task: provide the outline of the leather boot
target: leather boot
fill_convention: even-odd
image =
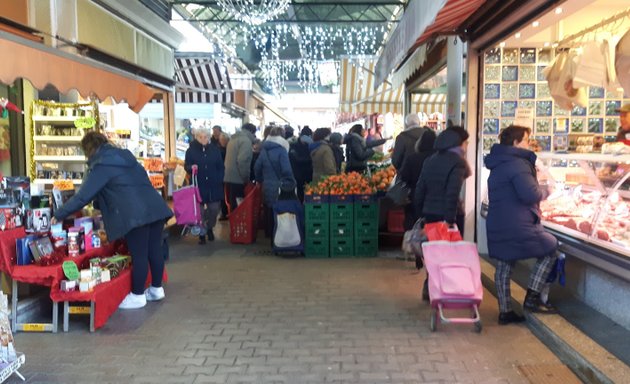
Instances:
[[[206,239],[205,235],[203,236],[199,236],[199,240],[198,244],[201,245],[207,244],[206,243]]]
[[[524,301],[523,305],[524,309],[536,313],[547,314],[556,313],[556,309],[550,304],[546,304],[541,301],[540,293],[535,291],[531,289],[527,289],[527,292]]]
[[[512,323],[518,323],[523,322],[525,321],[525,317],[518,314],[513,311],[508,311],[510,312],[502,312],[499,314],[498,321],[499,325],[506,325]]]

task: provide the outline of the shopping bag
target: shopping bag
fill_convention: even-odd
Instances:
[[[173,176],[174,174],[173,182],[174,180],[174,185],[179,188],[180,187],[184,184],[186,177],[186,172],[183,166],[182,166],[178,164],[175,169]]]
[[[274,246],[280,248],[286,248],[295,247],[301,244],[301,237],[297,221],[297,216],[293,213],[286,212],[276,215],[276,231],[274,237]]]
[[[449,241],[453,242],[462,240],[461,234],[455,224],[451,229],[446,222],[435,222],[425,224],[424,229],[426,236],[429,241]]]
[[[582,45],[575,56],[575,72],[573,78],[573,84],[575,88],[591,86],[598,87],[606,87],[608,82],[607,77],[607,67],[605,53],[608,48],[608,41],[591,41]]]
[[[178,189],[173,194],[173,206],[177,224],[182,225],[188,225],[199,226],[202,224],[201,201],[201,196],[198,188],[196,172],[196,168],[193,168],[192,185]]]
[[[575,71],[576,63],[575,65],[576,55],[575,50],[561,52],[557,55],[553,63],[543,71],[548,83],[550,94],[559,107],[567,110],[571,110],[575,104],[581,107],[587,107],[588,101],[588,96],[584,87],[576,87],[573,83],[573,78]]]
[[[392,200],[394,204],[398,206],[402,206],[407,205],[410,201],[410,189],[404,181],[400,180],[396,180],[396,181],[389,189],[386,194],[386,197]]]
[[[618,42],[615,49],[615,66],[617,79],[623,88],[626,95],[630,95],[630,30],[628,30]]]

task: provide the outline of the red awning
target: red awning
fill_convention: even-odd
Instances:
[[[449,0],[439,12],[435,20],[423,33],[416,41],[410,50],[409,54],[413,53],[419,46],[427,41],[431,38],[440,35],[449,35],[454,34],[461,24],[471,16],[487,0]]]

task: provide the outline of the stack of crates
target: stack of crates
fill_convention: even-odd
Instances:
[[[330,248],[331,258],[350,257],[354,256],[354,229],[353,220],[354,218],[353,195],[330,195],[330,229],[331,235]]]
[[[354,233],[354,244],[355,248],[354,255],[357,257],[376,257],[378,253],[378,225],[379,219],[378,204],[374,195],[356,195],[354,203],[354,215],[353,219],[355,228]]]
[[[305,198],[305,219],[306,229],[305,255],[309,258],[328,258],[330,254],[329,252],[330,246],[330,206],[328,203],[328,196],[316,195],[307,195]]]

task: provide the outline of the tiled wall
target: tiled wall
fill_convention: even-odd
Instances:
[[[545,151],[555,150],[559,151],[574,150],[580,137],[603,137],[607,141],[613,141],[619,126],[619,114],[614,111],[624,103],[629,103],[630,99],[623,99],[623,92],[611,92],[593,86],[588,89],[589,100],[587,109],[576,107],[571,112],[557,107],[552,99],[542,70],[552,62],[554,57],[554,50],[550,48],[497,48],[486,52],[484,59],[483,140],[484,150],[488,150],[498,139],[499,130],[513,123],[516,107],[535,108],[534,136]]]

